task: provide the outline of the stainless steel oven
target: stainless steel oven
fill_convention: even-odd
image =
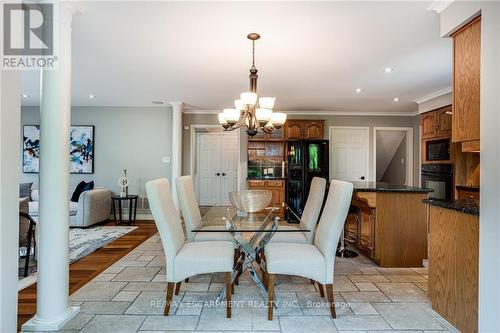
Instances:
[[[450,200],[453,198],[453,187],[452,164],[423,164],[422,167],[421,177],[422,187],[428,188],[433,190],[433,192],[429,193],[429,197],[437,199]]]

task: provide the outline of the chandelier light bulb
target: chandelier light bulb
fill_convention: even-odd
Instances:
[[[261,108],[257,108],[255,112],[255,115],[258,121],[260,126],[263,127],[270,121],[273,111],[271,109]]]
[[[273,97],[260,97],[259,100],[259,104],[260,108],[269,109],[273,109],[275,102],[275,98]]]
[[[223,114],[224,118],[230,126],[232,126],[239,120],[240,116],[240,111],[235,109],[224,109]]]
[[[286,113],[276,112],[271,115],[271,120],[273,124],[273,126],[277,129],[279,129],[285,124],[287,116]]]
[[[234,102],[235,109],[238,110],[244,110],[245,107],[241,99],[236,99]]]
[[[223,112],[219,113],[218,114],[218,118],[219,124],[223,125],[228,123],[227,122],[226,120]]]
[[[246,105],[254,106],[256,104],[257,100],[257,94],[252,92],[245,92],[240,94],[240,98],[243,104]]]

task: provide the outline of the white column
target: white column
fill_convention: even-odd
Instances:
[[[0,332],[16,332],[17,324],[18,246],[19,224],[19,181],[21,168],[20,163],[20,104],[21,71],[0,71],[0,201]]]
[[[181,176],[182,170],[182,115],[184,104],[181,102],[170,102],[173,111],[172,124],[172,138],[171,179],[171,185],[174,202],[178,210],[179,210],[176,188],[175,179]]]
[[[69,307],[69,186],[70,182],[69,173],[69,131],[71,120],[71,25],[74,8],[65,1],[54,5],[54,36],[59,67],[55,70],[43,70],[41,82],[40,126],[39,221],[37,226],[38,242],[37,314],[23,326],[23,330],[30,331],[51,331],[60,329],[79,312],[79,307]]]

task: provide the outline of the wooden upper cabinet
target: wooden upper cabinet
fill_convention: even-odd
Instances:
[[[324,120],[301,120],[295,119],[293,120],[287,120],[285,127],[285,136],[287,140],[300,140],[304,139],[309,140],[322,140],[324,136]]]
[[[286,123],[285,136],[287,140],[293,140],[295,139],[300,140],[302,137],[302,127],[299,121],[290,121],[289,119]]]
[[[323,122],[313,121],[304,125],[304,138],[307,139],[323,139],[323,130],[324,126]]]
[[[421,118],[422,134],[422,139],[429,139],[450,137],[452,130],[452,121],[451,106],[447,106],[442,108],[422,114]]]
[[[458,142],[476,140],[480,140],[480,54],[481,22],[480,17],[453,35],[453,93],[452,142]]]
[[[438,110],[436,112],[437,134],[439,137],[444,136],[450,136],[452,133],[452,109],[451,105],[446,107]]]
[[[422,139],[433,138],[437,136],[437,134],[436,113],[434,112],[426,112],[428,113],[424,113],[421,117],[422,135]]]

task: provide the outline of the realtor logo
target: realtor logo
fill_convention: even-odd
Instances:
[[[53,68],[57,57],[54,57],[53,10],[53,3],[3,3],[3,57],[2,62],[3,68],[16,69],[38,69],[41,67],[46,67]]]

